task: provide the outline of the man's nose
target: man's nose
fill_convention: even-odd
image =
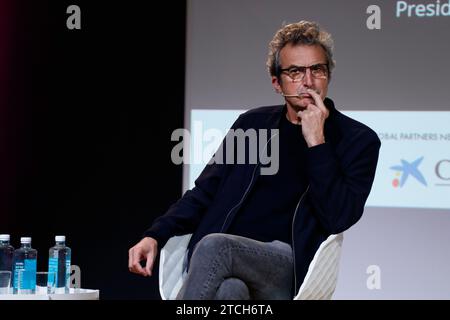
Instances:
[[[310,69],[308,68],[304,76],[303,81],[304,85],[308,87],[312,87],[313,83],[313,77]]]

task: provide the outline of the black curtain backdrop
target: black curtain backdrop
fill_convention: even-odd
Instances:
[[[128,273],[128,249],[138,241],[150,223],[181,196],[182,168],[171,163],[170,153],[174,143],[170,141],[172,131],[183,126],[184,112],[185,3],[181,1],[155,4],[151,2],[67,1],[7,1],[9,37],[1,37],[3,46],[11,55],[2,55],[1,93],[1,164],[0,233],[11,233],[13,246],[18,247],[20,236],[32,236],[34,248],[38,249],[38,270],[47,269],[48,250],[54,243],[55,234],[64,234],[72,251],[72,264],[80,265],[83,288],[101,289],[101,299],[159,299],[157,277],[145,278]],[[66,29],[67,7],[73,3],[81,7],[81,30]]]

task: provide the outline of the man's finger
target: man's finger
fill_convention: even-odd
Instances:
[[[128,265],[129,270],[131,271],[132,267],[133,260],[132,257],[132,253],[133,249],[130,249],[128,253],[129,254]]]
[[[146,275],[145,271],[140,264],[140,254],[135,250],[133,250],[132,255],[131,271],[135,273],[137,273],[141,275]]]
[[[316,91],[311,89],[307,89],[307,91],[313,98],[315,102],[315,106],[317,106],[320,110],[326,114],[328,111],[323,102],[321,97],[320,96]]]

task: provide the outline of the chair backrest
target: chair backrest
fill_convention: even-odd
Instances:
[[[315,254],[314,257],[309,266],[308,271],[300,288],[297,294],[294,298],[296,300],[327,300],[331,299],[336,287],[339,269],[339,264],[343,240],[343,233],[331,235],[324,241],[321,244]]]
[[[320,300],[331,299],[336,286],[339,268],[339,263],[343,239],[343,233],[330,235],[318,248],[312,261],[309,266],[308,271],[302,284],[297,294],[294,299],[299,300]],[[161,298],[165,300],[171,300],[175,299],[183,283],[186,273],[187,261],[187,247],[192,234],[171,237],[166,244],[161,250],[160,256],[159,277],[159,287]]]

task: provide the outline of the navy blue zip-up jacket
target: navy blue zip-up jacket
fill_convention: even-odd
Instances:
[[[301,285],[316,251],[322,242],[331,234],[341,233],[357,222],[361,216],[374,179],[380,146],[380,141],[376,133],[365,125],[344,115],[335,109],[333,100],[326,98],[324,102],[330,113],[324,124],[325,143],[309,148],[307,152],[307,174],[309,187],[300,199],[292,223],[292,243],[294,258],[294,295]],[[151,227],[143,234],[157,239],[160,249],[171,236],[193,233],[189,246],[189,258],[196,243],[209,233],[226,232],[239,208],[260,174],[260,164],[220,164],[214,163],[207,165],[195,182],[195,187],[184,194],[182,198],[170,207],[166,214],[156,219]],[[231,129],[278,129],[280,120],[286,113],[286,105],[253,108],[239,116]],[[279,196],[274,193],[273,202]]]

